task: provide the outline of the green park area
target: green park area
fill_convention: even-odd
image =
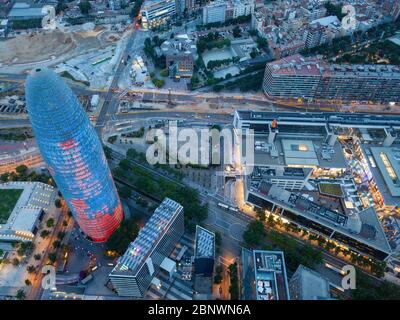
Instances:
[[[19,198],[23,191],[23,189],[1,189],[0,192],[0,224],[5,224],[7,221]]]
[[[343,197],[343,192],[340,184],[334,183],[318,183],[319,191],[322,194],[335,197]]]

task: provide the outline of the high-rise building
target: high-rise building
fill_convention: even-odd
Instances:
[[[99,242],[106,241],[119,225],[123,217],[122,207],[99,139],[79,101],[72,91],[58,75],[49,69],[37,69],[28,76],[26,83],[26,99],[29,116],[38,146],[49,170],[81,229],[94,241]]]
[[[136,239],[129,246],[123,256],[120,257],[116,265],[109,276],[112,286],[117,292],[119,296],[142,298],[162,267],[163,262],[167,259],[184,232],[184,211],[182,206],[178,203],[168,198],[166,198],[156,210],[144,227],[140,231]]]
[[[213,280],[214,265],[215,259],[215,234],[204,228],[198,225],[196,227],[196,239],[194,261],[194,288],[197,293],[204,294],[211,294],[212,290]]]

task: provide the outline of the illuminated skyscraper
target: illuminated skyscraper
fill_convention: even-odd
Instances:
[[[26,98],[28,111],[35,137],[43,158],[81,229],[94,241],[99,242],[106,241],[119,225],[123,217],[122,207],[99,139],[79,101],[72,91],[58,75],[49,69],[37,69],[28,76],[26,83]]]

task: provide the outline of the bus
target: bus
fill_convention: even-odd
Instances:
[[[229,209],[229,206],[225,204],[221,203],[218,203],[218,206],[227,210]]]
[[[325,268],[326,267],[342,275],[346,275],[346,272],[341,269],[339,269],[339,268],[332,265],[326,262],[325,264]]]

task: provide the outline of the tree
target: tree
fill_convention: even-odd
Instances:
[[[235,26],[233,30],[233,35],[235,38],[239,38],[241,35],[241,30],[239,26]]]
[[[91,8],[91,5],[89,1],[87,0],[81,0],[80,4],[79,2],[79,7],[81,12],[83,15],[87,15],[89,12]]]
[[[64,231],[60,231],[57,233],[57,237],[59,240],[63,240],[66,234]]]
[[[40,237],[44,239],[48,237],[50,235],[50,231],[48,230],[43,230],[42,232],[41,230]]]
[[[57,208],[61,208],[62,207],[62,203],[60,199],[57,198],[55,201],[55,205]]]
[[[26,285],[29,286],[32,284],[30,280],[28,279],[26,279],[25,282]]]
[[[160,75],[163,77],[167,77],[169,74],[168,69],[164,69],[160,71]]]
[[[41,254],[35,254],[34,257],[35,260],[40,260],[41,258]]]
[[[30,273],[30,274],[35,272],[36,270],[36,269],[33,265],[29,265],[27,268],[28,273]]]
[[[131,169],[131,164],[129,160],[127,159],[122,159],[119,163],[119,167],[124,170],[127,171]]]
[[[48,257],[50,262],[51,262],[52,265],[57,259],[57,256],[55,252],[51,252],[53,253],[49,253]]]
[[[131,219],[127,220],[123,220],[120,225],[118,229],[111,235],[106,244],[107,250],[111,251],[115,251],[119,255],[123,254],[128,246],[136,237],[139,231],[139,227],[135,220]]]
[[[26,165],[20,165],[15,168],[16,172],[20,175],[25,174],[27,172],[28,168]]]
[[[14,266],[18,266],[20,263],[19,259],[18,258],[14,258],[12,261],[12,263]]]
[[[55,240],[52,244],[55,249],[60,248],[61,244],[62,243],[58,240]]]
[[[230,284],[229,291],[231,300],[238,300],[239,298],[239,290],[238,275],[238,271],[237,264],[236,262],[228,266],[228,272],[230,276]]]
[[[46,223],[46,225],[49,229],[50,228],[54,226],[54,219],[53,218],[49,218]]]
[[[266,216],[265,211],[259,208],[256,209],[256,214],[258,218],[260,221],[264,221],[266,220]]]
[[[68,7],[64,2],[64,0],[59,0],[56,6],[56,13],[57,15],[61,12],[68,8]]]
[[[17,292],[16,297],[18,300],[24,300],[26,296],[26,295],[23,289],[19,289]]]
[[[220,232],[216,231],[215,234],[215,244],[216,246],[220,246],[222,241],[221,234]]]
[[[64,227],[67,227],[68,225],[68,221],[67,220],[63,220],[63,223],[62,223]]]
[[[264,236],[266,235],[263,224],[261,221],[255,220],[251,222],[250,222],[247,228],[243,234],[243,239],[248,245],[255,246],[259,244]]]
[[[0,249],[0,256],[3,256],[4,252],[3,249]]]
[[[127,199],[131,196],[132,192],[131,188],[130,188],[127,186],[122,186],[119,191],[120,196],[123,198]]]

